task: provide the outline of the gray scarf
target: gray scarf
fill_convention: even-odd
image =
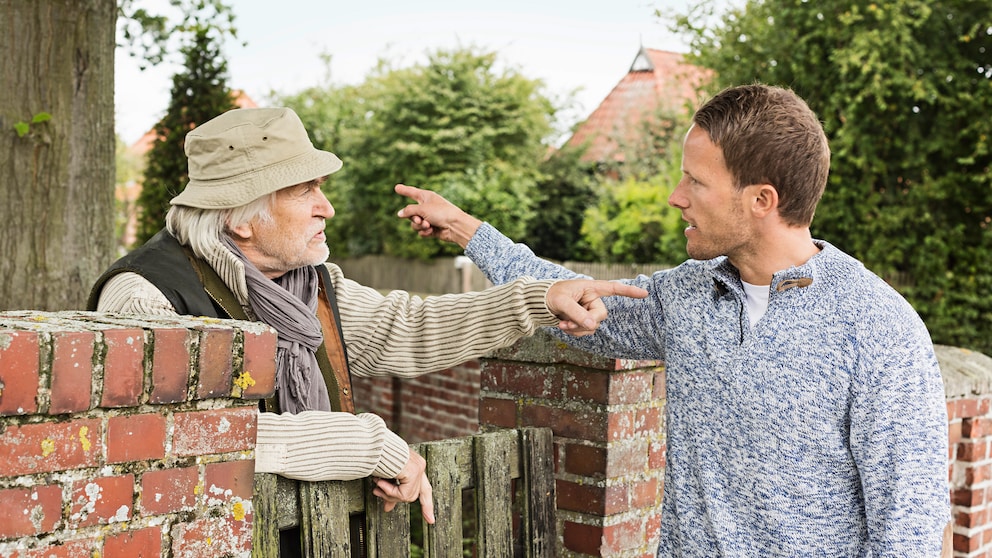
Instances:
[[[281,412],[294,414],[307,410],[331,410],[327,389],[316,358],[315,353],[323,341],[321,326],[316,314],[317,302],[317,272],[311,265],[292,270],[275,279],[266,278],[244,255],[229,237],[223,235],[222,242],[244,265],[248,290],[249,303],[257,318],[275,329],[278,334],[276,362],[276,388]]]

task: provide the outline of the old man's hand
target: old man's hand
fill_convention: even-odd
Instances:
[[[546,299],[549,310],[561,320],[558,325],[560,329],[574,336],[584,336],[594,333],[598,326],[607,316],[607,310],[602,300],[605,296],[625,296],[635,298],[645,298],[649,295],[646,290],[622,283],[598,280],[573,279],[555,282],[548,291]]]
[[[419,499],[423,517],[430,525],[435,522],[432,488],[425,474],[426,462],[422,456],[410,450],[410,459],[395,479],[376,479],[376,487],[372,493],[384,501],[384,508],[386,512],[390,512],[398,502],[412,502]]]

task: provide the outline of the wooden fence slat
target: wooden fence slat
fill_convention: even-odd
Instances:
[[[557,548],[557,528],[553,458],[553,437],[550,429],[543,428],[521,428],[523,467],[523,484],[530,490],[523,490],[525,502],[524,509],[524,534],[525,556],[529,558],[552,558],[556,556]]]
[[[476,557],[483,558],[514,556],[522,543],[525,557],[552,558],[557,550],[557,532],[554,495],[553,446],[551,430],[546,428],[525,428],[517,430],[499,430],[468,437],[422,443],[412,447],[427,460],[427,475],[432,485],[437,525],[424,527],[424,558],[463,558],[463,490],[475,489]],[[417,515],[412,519],[421,522],[419,502],[398,504],[392,512],[385,513],[383,503],[372,494],[372,479],[348,481],[301,482],[271,474],[256,474],[253,499],[253,558],[277,558],[279,553],[279,530],[299,526],[304,556],[312,558],[351,558],[351,551],[360,541],[353,541],[349,522],[354,514],[365,513],[367,558],[410,558],[411,513]],[[521,511],[522,529],[516,541],[513,535],[514,508]],[[513,479],[518,483],[523,505],[515,507]]]
[[[475,438],[475,460],[477,525],[477,556],[481,558],[504,558],[513,554],[512,520],[513,498],[510,464],[507,458],[518,445],[518,437],[516,431],[500,431]]]
[[[410,558],[410,520],[411,508],[419,517],[420,513],[419,501],[412,504],[400,503],[390,512],[385,512],[383,501],[373,494],[374,481],[370,478],[367,482],[365,505],[367,516],[367,558]]]
[[[424,558],[462,558],[462,488],[468,483],[462,473],[463,469],[467,470],[471,454],[471,439],[449,439],[426,445],[424,456],[427,462],[427,475],[433,489],[436,523],[425,530]]]
[[[279,536],[277,496],[278,477],[274,474],[260,473],[254,475],[254,481],[252,502],[253,518],[253,537],[252,558],[279,558]]]
[[[348,501],[348,490],[341,481],[324,481],[318,482],[300,483],[300,496],[301,510],[300,523],[303,542],[303,555],[307,558],[351,558],[350,519],[347,506],[341,504]]]

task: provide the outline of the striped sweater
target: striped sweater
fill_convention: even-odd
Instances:
[[[946,409],[942,381],[928,332],[917,314],[901,296],[851,257],[827,243],[817,241],[822,250],[803,265],[776,273],[771,284],[767,312],[752,328],[748,321],[742,285],[736,270],[724,257],[709,261],[688,261],[673,269],[623,281],[649,290],[648,299],[604,298],[610,314],[593,336],[576,339],[555,333],[569,343],[595,353],[620,358],[665,360],[667,452],[659,557],[939,557],[943,530],[949,518]],[[496,285],[524,275],[550,280],[576,277],[569,270],[538,258],[524,245],[514,243],[485,223],[466,246],[466,253]]]
[[[538,327],[558,324],[558,320],[548,309],[544,298],[552,282],[526,278],[486,291],[421,298],[402,291],[392,291],[385,295],[345,278],[339,266],[327,262],[326,266],[334,284],[351,373],[363,377],[392,376],[409,378],[455,366],[534,333]],[[381,418],[371,413],[358,414],[308,411],[296,415],[260,413],[256,438],[256,470],[304,480],[346,480],[370,476],[393,478],[401,471],[409,456],[409,445],[387,429]],[[97,311],[136,314],[175,315],[176,311],[163,294],[148,281],[136,273],[122,273],[111,278],[100,293]],[[238,298],[247,315],[253,316],[248,300],[243,264],[217,241],[205,258]]]

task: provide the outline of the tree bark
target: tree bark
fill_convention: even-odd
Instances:
[[[59,310],[84,308],[89,287],[114,257],[114,57],[117,9],[116,0],[0,0],[0,207],[0,310],[19,309]],[[43,113],[52,115],[49,121],[32,123],[33,116]],[[23,136],[17,129],[19,122],[30,126]]]

